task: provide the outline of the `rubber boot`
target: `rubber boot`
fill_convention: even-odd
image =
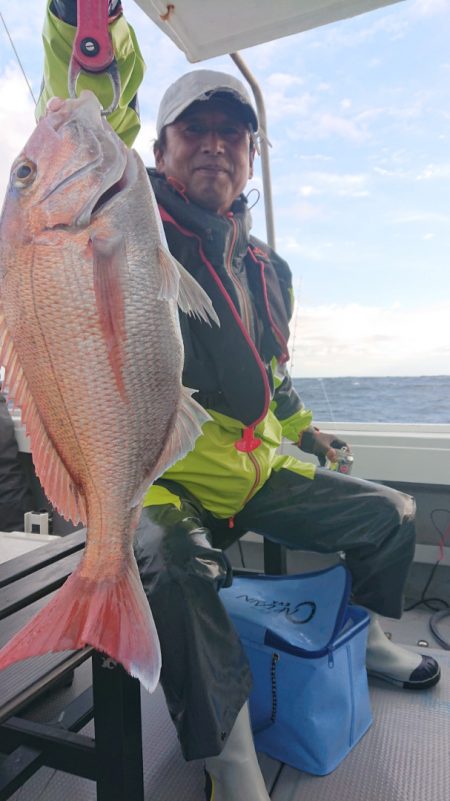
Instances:
[[[242,708],[237,718],[222,752],[217,756],[205,760],[206,780],[206,801],[271,801],[266,788],[256,755],[250,723],[248,704],[246,703]]]
[[[387,638],[375,614],[368,610],[371,619],[369,624],[366,657],[366,666],[368,674],[405,689],[426,689],[436,684],[440,678],[440,666],[433,657],[422,655],[394,643]]]

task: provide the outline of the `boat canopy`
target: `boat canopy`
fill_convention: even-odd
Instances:
[[[395,0],[177,0],[173,3],[168,3],[164,0],[136,0],[137,4],[183,52],[191,63],[230,53],[259,44],[311,29],[343,19],[349,18],[399,1]]]

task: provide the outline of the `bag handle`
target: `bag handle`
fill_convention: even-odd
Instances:
[[[277,685],[276,668],[280,657],[277,652],[273,652],[271,663],[271,687],[272,705],[270,718],[269,722],[264,724],[253,730],[253,734],[257,734],[267,729],[276,722],[277,708]]]

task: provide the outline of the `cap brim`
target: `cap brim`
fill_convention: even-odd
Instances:
[[[255,132],[257,131],[258,123],[256,115],[252,107],[242,98],[235,92],[228,90],[218,89],[208,94],[206,98],[204,94],[188,103],[183,110],[171,116],[172,118],[165,124],[170,124],[182,118],[191,111],[192,107],[197,104],[200,108],[202,103],[207,103],[214,99],[220,99],[221,102],[244,123],[250,125]]]

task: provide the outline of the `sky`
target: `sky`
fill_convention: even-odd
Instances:
[[[391,6],[240,51],[264,92],[268,123],[277,251],[291,264],[297,302],[292,323],[290,372],[295,376],[316,377],[450,374],[450,0],[406,0]],[[132,0],[123,0],[126,16],[135,29],[148,68],[139,93],[142,127],[135,146],[147,165],[153,165],[152,147],[158,104],[167,85],[189,69],[210,68],[241,75],[228,55],[191,65],[181,51],[144,14]],[[10,165],[34,128],[34,103],[0,19],[0,199],[5,195]],[[16,4],[0,0],[1,9],[35,96],[39,94],[43,57],[40,34],[46,0],[23,0]],[[262,194],[252,211],[255,236],[266,238],[260,167],[257,163],[255,177],[248,186]],[[250,205],[258,198],[258,192],[251,192]]]

